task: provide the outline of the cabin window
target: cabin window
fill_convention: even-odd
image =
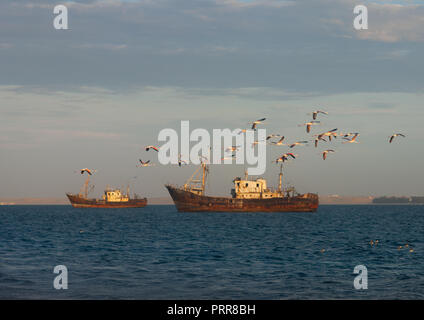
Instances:
[[[248,183],[247,184],[246,182],[245,187],[248,187]]]
[[[259,188],[259,183],[257,183],[257,187]]]

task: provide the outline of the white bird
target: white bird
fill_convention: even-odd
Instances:
[[[389,140],[389,143],[392,143],[393,139],[398,136],[405,137],[405,135],[398,133],[396,133],[392,135]]]
[[[328,115],[328,112],[317,110],[318,111],[314,111],[312,114],[314,121],[317,117],[318,113],[320,113]]]
[[[323,137],[317,137],[317,139],[316,137],[314,141],[315,145],[315,148],[319,147],[318,146],[319,139],[320,140],[327,142]]]
[[[263,118],[252,122],[252,126],[251,129],[256,130],[256,126],[266,120],[266,118]]]
[[[331,149],[327,149],[329,150],[325,150],[322,154],[323,158],[323,160],[326,160],[327,154],[330,152],[335,152],[335,151]]]
[[[290,148],[292,148],[298,145],[303,145],[309,142],[307,141],[299,141],[294,143],[289,145]]]
[[[266,139],[267,140],[268,140],[275,137],[281,137],[281,135],[277,134],[271,134],[267,136]]]
[[[292,153],[285,153],[282,155],[288,157],[289,156],[293,158],[294,160],[296,157],[296,155]]]
[[[272,144],[277,145],[284,145],[283,142],[285,138],[283,135],[278,142],[273,142],[271,141]]]
[[[90,175],[91,175],[97,170],[91,170],[87,168],[83,168],[85,169],[81,169],[80,172],[81,174],[85,174],[83,173],[86,172]]]
[[[154,165],[150,163],[150,160],[144,161],[143,161],[140,159],[139,158],[140,165],[136,166],[139,167],[146,167]]]
[[[306,126],[306,132],[309,133],[311,129],[311,126],[320,123],[320,121],[314,121],[315,120],[302,124],[298,125],[301,126]]]
[[[353,136],[359,133],[349,133],[343,134],[345,133],[340,133],[339,135],[344,137],[345,138],[350,137],[348,136]]]
[[[351,139],[347,138],[343,138],[343,139],[347,140],[342,143],[358,143],[360,142],[356,141],[356,139],[359,135],[359,133],[356,133]]]
[[[145,146],[145,150],[148,151],[151,149],[155,150],[157,153],[159,151],[158,148],[152,145],[148,145],[150,146]]]
[[[338,130],[336,127],[335,129],[333,129],[323,133],[315,135],[313,136],[317,136],[319,140],[324,137],[327,136],[328,136],[330,141],[331,141],[331,136],[335,136],[338,135],[334,132]]]
[[[293,158],[294,159],[297,157],[292,153],[286,153],[282,155],[278,158],[277,158],[275,162],[277,163],[280,162],[284,162],[289,160],[289,156]]]

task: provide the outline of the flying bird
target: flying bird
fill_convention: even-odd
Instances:
[[[283,142],[285,138],[283,135],[278,142],[273,142],[271,141],[272,144],[277,145],[284,145]]]
[[[275,137],[281,137],[281,135],[277,134],[271,134],[267,136],[266,139],[267,140],[268,140]]]
[[[316,124],[320,123],[320,121],[316,121],[315,120],[302,124],[298,125],[301,126],[306,126],[306,132],[309,133],[311,129],[311,126]]]
[[[360,142],[356,141],[356,139],[359,135],[359,133],[356,133],[351,139],[347,138],[343,138],[343,139],[347,140],[342,143],[358,143]]]
[[[336,152],[334,150],[330,149],[323,151],[322,156],[323,156],[323,160],[326,160],[327,154],[330,152]]]
[[[328,115],[328,112],[317,110],[318,111],[314,111],[312,114],[314,120],[316,120],[318,113],[320,113]]]
[[[289,160],[289,156],[290,156],[294,159],[297,157],[292,153],[285,153],[275,160],[276,163],[280,162],[284,162]]]
[[[335,136],[338,135],[334,132],[338,130],[337,128],[334,129],[330,130],[326,132],[325,132],[314,136],[317,136],[319,140],[324,137],[327,136],[328,136],[330,141],[331,141],[331,136]]]
[[[342,137],[347,138],[350,136],[353,136],[359,133],[345,133],[347,134],[340,133],[340,136],[344,136]]]
[[[298,145],[302,145],[308,143],[308,141],[299,141],[294,143],[288,146],[290,147],[291,148],[292,148]]]
[[[284,162],[289,160],[288,157],[287,157],[283,155],[283,156],[280,157],[275,160],[276,163],[280,162]]]
[[[317,139],[316,137],[314,141],[315,145],[315,148],[319,147],[318,146],[319,139],[320,140],[327,142],[326,141],[323,137],[317,137]]]
[[[252,126],[251,129],[256,130],[256,126],[266,120],[266,118],[263,118],[252,122]]]
[[[389,140],[389,143],[392,143],[393,139],[398,136],[405,137],[405,135],[398,133],[396,133],[392,135]]]
[[[292,153],[286,153],[281,156],[284,156],[288,157],[289,156],[293,158],[294,160],[296,157],[296,155]]]
[[[140,159],[139,158],[140,165],[136,166],[139,167],[146,167],[154,165],[150,163],[150,160],[144,161]]]
[[[80,172],[81,174],[85,174],[83,173],[86,172],[91,176],[93,172],[96,172],[94,171],[93,171],[87,168],[83,168],[85,169],[81,169]]]
[[[148,145],[150,146],[145,146],[145,150],[148,151],[151,149],[155,150],[157,153],[159,151],[158,148],[152,145]]]

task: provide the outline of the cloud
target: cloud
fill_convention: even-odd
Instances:
[[[412,4],[385,4],[372,3],[368,4],[369,28],[368,30],[361,30],[355,33],[359,39],[370,40],[395,43],[403,41],[418,42],[424,42],[424,5]]]
[[[52,7],[58,2],[52,0],[28,1],[19,2],[7,0],[0,3],[0,61],[4,61],[0,75],[0,85],[18,85],[47,87],[55,89],[85,86],[106,88],[117,91],[146,86],[214,89],[219,88],[273,88],[287,92],[320,92],[331,93],[398,90],[411,91],[423,90],[419,80],[423,71],[421,62],[424,45],[421,26],[422,6],[416,5],[397,6],[393,4],[369,3],[369,31],[357,31],[353,29],[353,8],[357,3],[353,0],[245,1],[236,0],[126,1],[68,1],[70,30],[54,31]]]
[[[71,46],[74,48],[81,49],[96,49],[115,50],[122,50],[127,48],[128,46],[125,44],[97,44],[88,43],[84,44],[80,44]]]

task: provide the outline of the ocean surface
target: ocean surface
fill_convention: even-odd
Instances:
[[[75,209],[70,206],[0,206],[0,299],[424,299],[424,206],[398,205],[383,205],[331,206],[321,205],[316,213],[178,213],[174,206],[149,206],[138,209]],[[56,290],[52,284],[57,275],[52,271],[56,265],[65,265],[68,272],[68,289]],[[368,289],[354,289],[354,267],[363,264],[367,269]],[[378,245],[370,245],[371,240],[378,240]]]

